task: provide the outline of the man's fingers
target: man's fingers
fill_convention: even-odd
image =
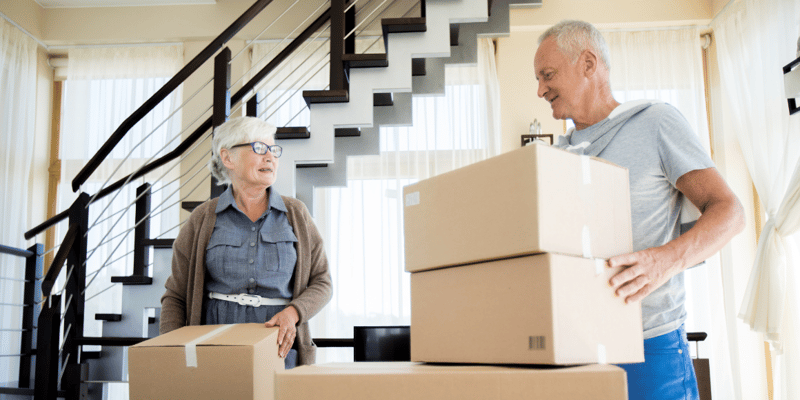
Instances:
[[[608,268],[615,268],[619,267],[630,266],[636,264],[638,258],[636,253],[628,253],[630,254],[625,254],[609,258],[607,262]]]
[[[634,267],[630,267],[623,270],[618,273],[612,277],[609,281],[609,285],[613,288],[618,291],[620,287],[633,280],[637,278],[640,274],[639,268]]]

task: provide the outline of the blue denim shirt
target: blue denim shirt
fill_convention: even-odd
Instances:
[[[254,223],[236,206],[230,186],[220,197],[216,210],[217,216],[215,226],[206,251],[206,275],[205,286],[206,292],[215,292],[225,294],[235,294],[246,293],[272,298],[292,299],[292,279],[297,257],[294,245],[297,240],[287,218],[287,209],[280,195],[274,188],[268,189],[269,203],[267,211]],[[274,314],[284,308],[244,306],[224,300],[206,299],[206,323],[212,324],[256,322],[264,322]]]

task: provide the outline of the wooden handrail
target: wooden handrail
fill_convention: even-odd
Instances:
[[[122,123],[72,181],[72,188],[75,193],[111,152],[116,145],[122,140],[129,130],[170,94],[219,50],[245,26],[257,16],[273,0],[257,0],[255,4],[246,11],[202,51],[196,56],[160,89]]]

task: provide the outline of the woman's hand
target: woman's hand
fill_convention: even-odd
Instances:
[[[285,358],[292,346],[296,337],[297,330],[296,325],[299,320],[299,316],[297,310],[292,306],[288,306],[264,324],[267,327],[279,327],[278,336],[278,344],[279,348],[278,353],[281,358]]]

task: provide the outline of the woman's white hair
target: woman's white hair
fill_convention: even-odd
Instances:
[[[608,70],[610,70],[610,54],[608,46],[601,33],[591,24],[587,22],[574,20],[564,20],[553,26],[546,31],[540,36],[538,41],[539,45],[546,39],[550,37],[554,37],[557,45],[566,56],[575,64],[583,50],[592,49],[599,53],[601,60]]]
[[[255,117],[239,117],[231,119],[214,129],[213,133],[212,148],[212,154],[208,164],[211,173],[217,180],[219,185],[230,184],[230,178],[227,169],[222,162],[220,155],[220,149],[229,149],[233,146],[239,144],[252,142],[261,140],[268,136],[274,137],[276,131],[276,127],[269,123]]]

